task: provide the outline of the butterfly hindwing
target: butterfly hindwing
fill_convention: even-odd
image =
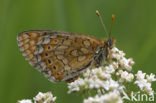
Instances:
[[[88,36],[81,34],[75,34],[66,32],[52,31],[47,31],[38,30],[34,31],[27,31],[20,34],[19,35],[17,39],[18,39],[18,44],[23,54],[30,64],[36,68],[41,72],[49,79],[54,82],[58,81],[71,80],[69,79],[74,78],[77,76],[86,68],[88,68],[93,60],[94,54],[96,51],[97,47],[101,44],[101,40],[98,39],[90,36]]]

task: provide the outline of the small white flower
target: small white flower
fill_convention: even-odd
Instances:
[[[115,47],[113,49],[112,47],[112,51],[111,49],[112,53],[114,53],[114,54],[119,52],[119,49]]]
[[[110,74],[115,72],[115,70],[113,66],[114,65],[110,65],[105,67],[105,72]]]
[[[156,81],[155,75],[151,73],[150,75],[146,75],[147,81],[150,82]]]
[[[115,80],[110,79],[109,84],[109,89],[112,90],[118,89],[119,85],[118,82],[114,81]]]
[[[144,91],[150,95],[153,95],[154,92],[151,87],[151,83],[146,83],[146,84],[143,90]]]
[[[127,79],[126,77],[127,82],[131,82],[134,78],[134,75],[131,73],[129,73]]]
[[[118,73],[121,74],[125,71],[122,70],[119,70]]]
[[[121,96],[117,93],[119,92],[113,91],[115,92],[111,92],[107,94],[100,96],[96,95],[95,97],[89,97],[89,98],[84,100],[84,103],[123,103]]]
[[[132,73],[128,73],[127,71],[120,70],[118,73],[118,75],[122,75],[121,76],[119,80],[119,82],[125,82],[123,81],[130,82],[134,79],[134,75]]]
[[[34,102],[37,103],[41,103],[39,102],[44,103],[51,103],[52,102],[53,103],[56,99],[56,97],[53,97],[52,93],[51,92],[43,93],[39,92],[36,97],[33,98]]]
[[[92,77],[88,80],[89,82],[88,81],[89,85],[90,90],[91,89],[96,88],[96,89],[104,86],[104,81],[100,79],[99,79],[96,75]]]
[[[135,63],[132,58],[129,58],[128,61],[129,61],[129,65],[132,66],[135,64]]]
[[[69,91],[67,92],[70,93],[74,91],[79,91],[80,90],[80,86],[84,86],[85,85],[85,81],[81,78],[78,78],[77,80],[73,82],[68,84]]]
[[[143,80],[145,77],[146,73],[141,73],[143,72],[139,70],[136,75],[138,80]]]
[[[129,71],[131,71],[132,67],[130,64],[129,66],[130,62],[129,64],[130,60],[131,59],[127,59],[123,57],[120,61],[120,65],[124,68]]]
[[[126,71],[122,72],[121,77],[121,78],[125,79],[128,75],[128,73],[129,72]]]
[[[17,102],[19,103],[54,103],[56,99],[56,97],[53,97],[52,93],[51,92],[43,93],[39,92],[36,97],[33,98],[34,102],[31,101],[33,100],[28,99],[24,99]]]
[[[29,99],[25,99],[18,101],[18,103],[31,103],[33,102]]]
[[[97,75],[97,77],[103,79],[107,79],[111,78],[111,77],[110,73],[113,72],[114,72],[113,67],[109,66],[108,66],[104,68],[101,67],[97,68],[96,68],[92,70],[92,75]]]
[[[126,54],[122,51],[121,51],[114,47],[115,48],[112,48],[111,52],[112,50],[112,58],[114,58],[118,60],[122,59],[125,55]]]
[[[119,89],[120,94],[121,93],[125,92],[125,88],[126,90],[125,86],[119,86],[118,91]]]
[[[110,78],[111,78],[111,74],[109,74],[104,72],[102,73],[101,73],[100,77],[106,80]]]
[[[146,87],[147,80],[143,79],[144,80],[136,80],[134,83],[138,85],[140,89],[140,90],[144,90],[142,89]]]

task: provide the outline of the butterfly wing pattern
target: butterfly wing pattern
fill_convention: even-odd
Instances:
[[[86,68],[90,67],[93,62],[95,58],[95,54],[97,50],[102,43],[102,41],[101,40],[94,37],[89,36],[81,34],[76,34],[67,32],[39,30],[34,30],[30,31],[26,31],[19,34],[17,38],[19,47],[22,52],[23,55],[30,64],[45,75],[49,80],[53,82],[64,81],[68,81],[73,80],[81,74]]]

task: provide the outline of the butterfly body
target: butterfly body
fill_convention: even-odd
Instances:
[[[90,68],[90,67],[95,65],[99,66],[108,58],[109,54],[109,50],[113,47],[114,43],[114,39],[110,39],[103,41],[94,37],[81,34],[77,34],[66,32],[55,31],[41,30],[33,30],[31,31],[21,32],[17,38],[18,42],[18,45],[23,54],[30,64],[36,68],[46,76],[49,80],[53,82],[64,81],[74,81],[86,68]]]

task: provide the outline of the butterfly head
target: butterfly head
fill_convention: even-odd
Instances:
[[[116,40],[112,38],[108,38],[106,41],[106,43],[105,43],[109,49],[112,49],[115,45]]]

